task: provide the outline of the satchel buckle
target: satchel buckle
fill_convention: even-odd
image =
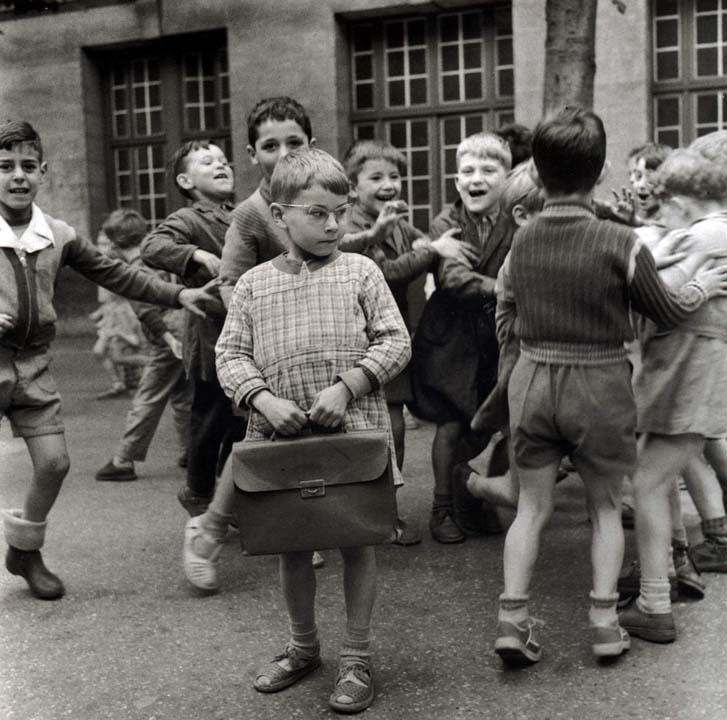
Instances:
[[[325,496],[325,481],[322,479],[314,479],[316,480],[302,481],[299,484],[301,492],[301,499],[307,499],[316,498]]]

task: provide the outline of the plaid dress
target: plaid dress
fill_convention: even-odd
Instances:
[[[251,396],[266,388],[274,395],[294,401],[305,411],[309,410],[317,393],[341,379],[369,380],[374,390],[351,399],[342,422],[344,429],[387,429],[396,482],[400,482],[386,402],[382,388],[406,366],[411,352],[408,331],[382,273],[373,261],[359,254],[342,253],[322,264],[313,260],[314,269],[283,256],[253,268],[240,278],[234,290],[225,324],[217,344],[217,372],[222,387],[238,406],[246,405]],[[260,439],[271,436],[272,427],[262,415],[251,408],[246,439]]]

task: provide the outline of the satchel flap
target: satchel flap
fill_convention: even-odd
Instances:
[[[377,430],[356,430],[343,433],[314,435],[291,439],[261,440],[244,441],[234,445],[232,452],[232,468],[235,485],[244,492],[262,492],[289,489],[299,489],[302,483],[309,484],[314,481],[323,481],[323,485],[337,485],[372,481],[380,477],[386,469],[390,456],[386,432]]]

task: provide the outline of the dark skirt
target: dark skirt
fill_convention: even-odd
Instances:
[[[432,295],[425,307],[413,339],[411,368],[413,400],[409,405],[413,415],[438,424],[455,421],[468,424],[481,404],[497,384],[498,348],[494,316],[495,300],[463,304],[440,290]]]

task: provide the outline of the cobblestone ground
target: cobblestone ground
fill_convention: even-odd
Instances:
[[[140,480],[127,484],[96,483],[93,472],[109,458],[122,427],[129,400],[93,400],[106,383],[90,352],[90,341],[84,339],[57,343],[55,370],[63,396],[72,469],[51,517],[45,554],[48,565],[63,577],[69,593],[58,603],[31,599],[22,581],[0,570],[0,717],[4,720],[177,720],[216,719],[254,720],[331,717],[327,705],[343,623],[340,560],[336,552],[326,552],[327,565],[318,572],[318,618],[323,644],[323,666],[301,684],[275,696],[258,695],[250,686],[256,667],[281,650],[286,638],[285,616],[277,585],[276,560],[270,557],[244,558],[233,541],[224,548],[221,565],[223,591],[203,598],[186,585],[180,565],[184,514],[174,496],[182,480],[168,418],[164,420],[147,462],[138,466]],[[579,479],[573,476],[559,485],[556,513],[544,537],[532,595],[532,612],[545,621],[543,662],[527,670],[505,671],[493,652],[497,597],[501,588],[503,536],[476,538],[455,546],[438,545],[425,533],[423,544],[409,548],[390,546],[379,548],[379,598],[374,620],[376,701],[365,717],[373,719],[452,720],[462,718],[550,720],[630,719],[723,720],[727,715],[725,628],[727,582],[724,576],[707,575],[708,595],[702,602],[677,603],[675,610],[680,636],[674,645],[658,646],[635,640],[630,654],[613,665],[598,665],[590,655],[586,613],[589,588],[588,528]],[[425,425],[408,433],[406,487],[400,494],[403,514],[425,527],[432,487],[429,454],[433,428]],[[6,422],[0,429],[0,502],[4,508],[19,504],[28,477],[29,462],[22,443],[11,438]],[[698,532],[692,508],[689,518],[692,534]],[[628,552],[633,554],[633,536],[628,534]]]

